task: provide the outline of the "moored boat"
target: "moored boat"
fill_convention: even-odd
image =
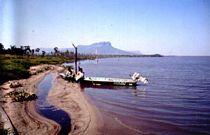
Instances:
[[[88,85],[93,85],[97,86],[104,85],[108,85],[125,86],[136,86],[138,82],[142,82],[142,83],[146,84],[148,83],[148,79],[147,79],[139,74],[140,73],[135,72],[131,77],[131,79],[114,78],[104,77],[85,77],[83,72],[78,71],[77,75],[73,76],[66,74],[67,75],[63,74],[61,74],[59,75],[65,79],[69,80],[73,80],[77,82],[80,82],[81,84]]]
[[[126,79],[114,78],[98,77],[85,77],[84,79],[80,81],[82,84],[93,85],[112,85],[127,86],[135,86],[137,85],[137,81],[135,81],[131,79]]]

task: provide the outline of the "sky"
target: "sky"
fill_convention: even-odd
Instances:
[[[197,56],[210,55],[210,0],[0,0],[0,41],[6,48],[12,45],[20,46],[21,45],[29,45],[33,48],[52,48],[56,47],[61,48],[68,48],[72,47],[72,43],[79,45],[88,45],[97,42],[106,41],[110,41],[114,47],[128,51],[138,50],[145,54],[151,54],[158,53],[164,55]]]

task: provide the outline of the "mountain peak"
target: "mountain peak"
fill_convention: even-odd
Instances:
[[[94,43],[90,45],[79,45],[78,47],[78,51],[79,53],[90,54],[106,54],[110,55],[108,54],[115,55],[132,55],[133,53],[122,50],[115,48],[111,45],[111,42],[107,41],[103,41],[105,42],[100,42]]]
[[[100,42],[94,43],[89,46],[92,46],[93,48],[93,46],[98,48],[103,47],[112,47],[111,42],[105,41],[104,42]]]

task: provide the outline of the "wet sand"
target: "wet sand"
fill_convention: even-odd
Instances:
[[[55,77],[54,77],[52,90],[49,92],[48,99],[50,103],[54,105],[68,113],[71,119],[71,129],[70,135],[94,135],[101,134],[99,130],[103,125],[103,121],[98,110],[83,93],[79,85],[74,83],[70,83],[66,81],[59,77],[58,73],[64,69],[62,67],[54,66],[49,67],[51,68],[46,68],[46,71],[40,73],[40,71],[28,79],[18,80],[23,86],[21,88],[30,93],[37,93],[37,86],[42,79],[49,73],[52,72]],[[58,134],[61,128],[58,124],[51,120],[47,119],[36,112],[35,105],[35,101],[13,102],[7,100],[7,102],[2,104],[2,106],[18,133],[19,134],[31,134],[29,135],[41,134],[45,135],[48,134],[52,135],[54,134]],[[15,89],[9,87],[9,83],[8,82],[1,86],[1,92],[3,95]],[[36,68],[39,69],[40,67]]]
[[[12,123],[19,135],[20,134],[29,134],[33,135],[42,134],[57,134],[60,129],[60,126],[53,121],[52,121],[41,116],[36,112],[35,107],[35,101],[14,102],[9,101],[11,100],[6,99],[6,103],[3,103],[2,106]],[[37,85],[43,78],[46,74],[50,72],[51,71],[45,71],[45,72],[34,75],[28,79],[18,80],[23,86],[18,89],[23,89],[27,92],[32,93],[36,93],[37,91]],[[9,82],[0,87],[4,88],[1,90],[3,95],[4,95],[9,92],[14,90],[14,88],[10,88],[9,86]]]
[[[53,85],[52,89],[49,93],[48,99],[50,103],[51,103],[69,114],[71,119],[72,127],[70,135],[96,135],[101,134],[99,131],[100,127],[104,124],[101,118],[100,113],[84,94],[81,90],[79,84],[73,83],[67,82],[69,81],[64,81],[62,78],[58,77],[58,75],[55,71],[53,75],[57,76],[53,81]]]

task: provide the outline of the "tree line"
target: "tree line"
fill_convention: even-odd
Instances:
[[[27,46],[22,46],[18,47],[15,45],[11,45],[10,48],[6,49],[5,49],[3,44],[1,42],[0,45],[0,54],[5,54],[18,55],[33,56],[41,56],[43,57],[47,55],[50,56],[48,55],[61,56],[74,56],[74,52],[69,51],[67,50],[64,52],[59,51],[58,47],[54,47],[54,52],[51,52],[47,54],[46,51],[42,50],[39,48],[32,49],[29,45]]]

